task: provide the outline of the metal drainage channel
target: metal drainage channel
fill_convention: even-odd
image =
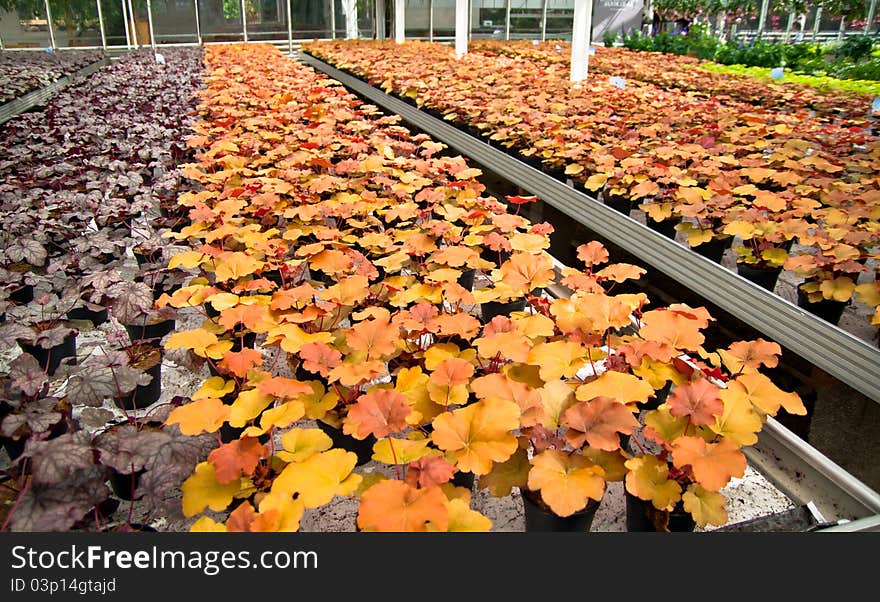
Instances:
[[[880,402],[880,351],[840,329],[814,317],[795,305],[755,285],[736,274],[696,254],[613,209],[530,166],[372,86],[305,53],[293,52],[292,57],[315,68],[388,111],[399,115],[406,121],[551,205],[647,263],[770,337],[876,402]],[[880,530],[880,495],[774,419],[769,418],[755,446],[744,449],[749,462],[782,492],[801,508],[809,510],[818,531]],[[566,288],[557,286],[547,291],[556,296],[567,296]]]
[[[12,100],[0,106],[0,124],[5,123],[15,116],[32,108],[44,104],[59,91],[72,83],[76,78],[90,75],[102,67],[110,64],[110,57],[106,57],[83,68],[72,74],[65,76],[43,88],[28,93]]]

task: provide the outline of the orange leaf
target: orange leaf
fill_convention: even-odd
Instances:
[[[516,292],[523,294],[528,294],[534,289],[548,286],[553,280],[555,275],[550,258],[546,254],[534,255],[527,253],[519,252],[514,254],[506,261],[502,265],[500,269],[503,282]]]
[[[292,289],[282,289],[275,292],[272,296],[272,300],[269,308],[276,311],[289,309],[293,307],[301,308],[306,304],[312,301],[317,292],[315,288],[309,283],[305,283]]]
[[[223,310],[218,319],[219,323],[228,329],[232,329],[238,324],[242,324],[253,332],[259,333],[263,333],[267,332],[276,325],[269,317],[268,310],[265,306],[257,304],[250,305],[239,305]]]
[[[781,353],[781,348],[776,342],[769,342],[760,338],[753,341],[738,341],[730,345],[728,349],[718,351],[725,365],[732,373],[736,374],[742,371],[754,371],[763,365],[769,368],[777,367],[778,363],[778,357]]]
[[[737,445],[729,439],[725,439],[716,444],[710,444],[700,437],[685,436],[678,439],[673,443],[672,457],[674,465],[678,468],[683,468],[690,464],[695,479],[706,489],[710,491],[718,491],[726,485],[732,477],[742,477],[746,467],[746,458]]]
[[[377,359],[392,355],[396,351],[399,338],[399,331],[386,320],[374,319],[359,322],[346,333],[346,341],[352,349],[366,352],[369,360]]]
[[[434,321],[437,334],[444,336],[459,336],[467,340],[471,340],[479,331],[481,325],[478,319],[471,315],[465,312],[460,312],[456,313],[444,313],[437,316]]]
[[[273,377],[260,381],[257,385],[257,390],[262,395],[280,398],[286,398],[290,399],[305,395],[309,395],[313,393],[312,388],[307,384],[294,379],[282,377]]]
[[[319,374],[325,377],[329,376],[331,370],[342,364],[342,354],[338,351],[321,342],[304,344],[299,353],[300,357],[303,361],[302,367],[306,370],[310,372]]]
[[[439,363],[430,376],[430,382],[440,386],[452,387],[467,384],[474,373],[474,366],[468,361],[458,358],[448,358]]]
[[[385,479],[366,490],[363,494],[357,517],[357,524],[362,531],[408,532],[426,532],[429,522],[444,532],[447,528],[449,520],[446,502],[446,497],[438,486],[417,489],[402,481],[391,479]]]
[[[229,351],[225,353],[223,358],[219,364],[219,367],[231,373],[240,378],[244,378],[250,370],[257,366],[262,364],[263,359],[260,351],[249,348],[244,348],[238,352]]]
[[[187,403],[174,409],[167,418],[166,425],[178,424],[182,434],[190,436],[197,435],[203,432],[215,433],[229,417],[231,409],[229,405],[224,404],[219,398],[210,397]]]
[[[406,396],[392,389],[381,389],[360,396],[355,404],[350,406],[343,427],[344,432],[358,439],[363,439],[371,434],[378,438],[386,437],[393,432],[400,432],[408,426],[406,420],[412,410]]]
[[[639,424],[629,409],[622,403],[608,397],[597,397],[590,401],[581,401],[566,410],[562,417],[562,424],[568,427],[565,438],[574,448],[580,448],[586,441],[591,446],[607,451],[613,451],[620,448],[620,439],[618,433],[631,434]]]
[[[227,484],[241,478],[242,475],[252,476],[261,459],[266,455],[266,448],[256,438],[246,437],[223,444],[212,451],[207,460],[215,466],[215,476],[218,483]]]
[[[699,426],[715,424],[716,420],[724,411],[724,406],[719,395],[720,389],[704,377],[694,382],[684,383],[676,387],[669,397],[667,402],[671,415],[675,417],[689,417],[692,424]]]
[[[602,243],[592,240],[586,244],[582,245],[577,248],[578,259],[584,262],[584,265],[589,268],[596,265],[600,265],[608,261],[608,251]]]
[[[408,464],[407,468],[406,481],[410,486],[424,488],[441,485],[450,481],[455,473],[455,467],[450,463],[440,456],[434,456],[428,455]]]
[[[682,350],[695,350],[703,344],[705,337],[700,331],[700,325],[698,320],[692,319],[681,313],[667,310],[653,310],[644,313],[642,317],[643,325],[639,332],[644,339],[670,345],[673,349]]]

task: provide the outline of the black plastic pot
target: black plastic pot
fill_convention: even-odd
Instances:
[[[238,440],[247,427],[233,427],[227,422],[225,422],[218,431],[219,436],[222,443],[228,443],[232,441]],[[269,434],[267,433],[257,438],[259,442],[265,445],[269,440]]]
[[[475,475],[471,472],[456,472],[451,480],[452,484],[458,487],[463,487],[469,490],[473,490],[475,479]]]
[[[66,337],[62,343],[52,348],[46,349],[38,345],[35,346],[19,341],[19,345],[23,352],[32,355],[37,361],[40,366],[45,368],[48,375],[54,375],[62,360],[66,358],[73,358],[71,364],[76,364],[76,343],[77,333],[75,332]]]
[[[800,287],[797,288],[797,305],[814,315],[832,324],[836,325],[839,321],[843,312],[849,303],[832,300],[824,300],[817,302],[810,302],[807,294],[802,291]]]
[[[660,390],[655,391],[654,395],[648,399],[648,401],[643,404],[642,409],[648,411],[656,409],[666,401],[671,390],[672,382],[668,381]]]
[[[457,283],[468,291],[472,291],[476,270],[474,269],[465,270],[457,280]]]
[[[160,339],[174,330],[177,320],[171,319],[155,323],[149,324],[142,324],[124,325],[131,342],[141,340]]]
[[[143,496],[135,496],[135,492],[139,484],[140,478],[145,471],[145,468],[132,473],[120,473],[115,470],[111,470],[109,481],[111,488],[116,496],[123,500],[129,501],[139,499]]]
[[[664,532],[655,523],[651,516],[657,517],[658,521],[663,522],[663,512],[655,509],[650,501],[642,500],[625,490],[626,506],[626,523],[628,532]],[[667,527],[669,532],[692,532],[695,527],[695,522],[692,516],[684,510],[682,502],[680,500],[668,515]]]
[[[481,304],[481,314],[480,319],[483,324],[487,324],[496,316],[507,316],[512,312],[525,310],[526,300],[522,298],[507,303],[497,302],[489,302]]]
[[[140,252],[136,249],[133,249],[133,254],[140,268],[148,264],[156,264],[162,258],[162,250],[157,250],[147,253]]]
[[[14,461],[21,456],[24,450],[28,437],[23,437],[18,439],[14,439],[10,437],[0,436],[0,440],[9,457],[10,461]],[[60,422],[53,426],[45,440],[50,440],[60,436],[68,431],[68,423],[66,419],[62,419]]]
[[[626,215],[629,215],[633,208],[633,204],[631,200],[625,197],[616,195],[608,195],[603,198],[603,203],[608,206]]]
[[[566,517],[562,517],[553,513],[540,499],[540,493],[521,488],[521,495],[523,506],[526,532],[589,532],[600,502],[590,499],[586,507],[582,510]]]
[[[118,397],[114,400],[117,406],[127,411],[135,411],[144,409],[153,404],[158,400],[161,394],[161,369],[162,361],[145,371],[153,377],[149,384],[143,386],[139,385],[130,393],[122,397]]]
[[[675,227],[680,220],[670,219],[659,222],[652,220],[649,216],[646,220],[648,228],[669,238],[675,240],[677,233]]]
[[[370,461],[373,453],[373,446],[377,440],[373,435],[368,435],[365,439],[361,440],[346,434],[340,429],[334,427],[318,419],[317,424],[322,431],[332,439],[332,447],[346,450],[356,454],[358,459],[356,465],[360,466]]]
[[[732,244],[733,237],[726,237],[722,238],[716,238],[692,248],[694,252],[717,263],[721,263],[723,257],[725,252]]]
[[[31,302],[34,297],[34,286],[31,284],[26,284],[12,292],[9,296],[10,300],[18,304],[25,304]]]
[[[108,309],[105,307],[97,311],[93,311],[85,307],[76,307],[67,312],[67,318],[71,320],[81,320],[90,321],[95,327],[106,322],[108,318]]]
[[[248,348],[252,349],[255,347],[256,339],[256,332],[248,331],[241,335],[234,335],[231,339],[233,343],[231,351],[236,352],[240,352],[244,348]]]
[[[777,283],[780,274],[783,268],[759,268],[753,267],[747,264],[737,263],[737,273],[744,278],[769,291],[773,291]]]

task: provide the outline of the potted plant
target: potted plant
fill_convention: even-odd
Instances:
[[[108,289],[108,294],[113,300],[111,307],[112,313],[125,328],[129,335],[131,341],[161,339],[172,331],[176,322],[176,311],[173,307],[167,306],[159,308],[155,306],[153,293],[150,287],[142,282],[123,281],[112,285]]]
[[[27,306],[15,308],[15,321],[6,323],[0,328],[1,338],[8,347],[17,342],[22,351],[33,356],[51,377],[65,359],[72,364],[76,364],[76,341],[78,330],[69,326],[67,320],[66,311],[70,304],[60,300],[55,294],[47,294],[40,297]]]

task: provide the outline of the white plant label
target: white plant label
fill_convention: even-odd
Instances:
[[[618,76],[611,76],[609,79],[609,83],[614,86],[620,89],[624,89],[626,86],[626,79]]]

